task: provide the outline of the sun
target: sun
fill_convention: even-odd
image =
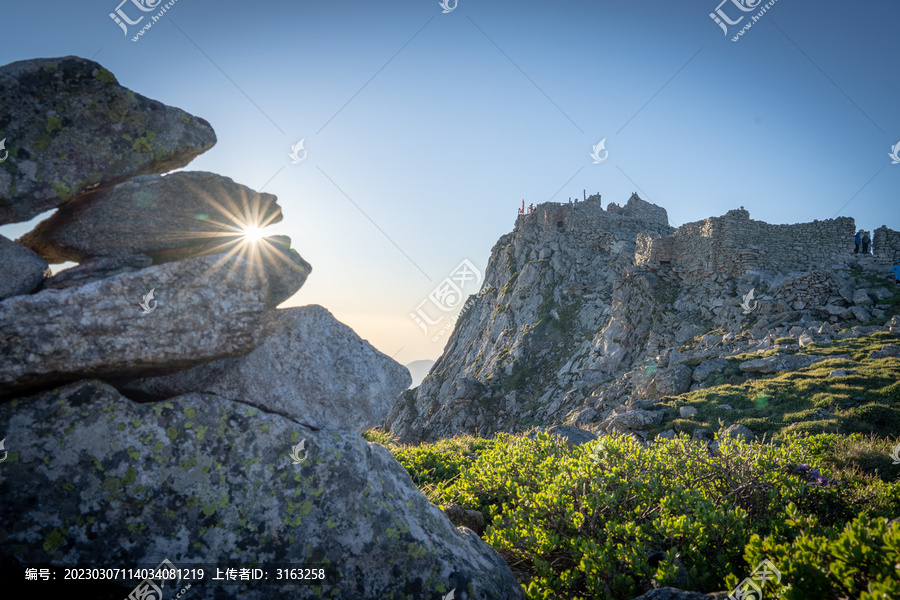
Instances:
[[[256,242],[260,240],[263,236],[262,231],[259,227],[253,226],[247,226],[241,231],[246,241],[251,242]]]

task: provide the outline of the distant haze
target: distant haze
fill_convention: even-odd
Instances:
[[[406,365],[407,369],[409,370],[412,377],[412,383],[410,388],[414,388],[420,385],[434,364],[434,360],[427,359],[425,360],[416,360]]]

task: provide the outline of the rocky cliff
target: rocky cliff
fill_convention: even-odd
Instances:
[[[843,327],[859,326],[886,330],[893,292],[865,273],[883,273],[900,255],[893,230],[881,228],[874,256],[853,255],[854,220],[847,218],[793,225],[774,225],[752,220],[744,208],[675,229],[669,226],[665,210],[633,195],[623,208],[613,204],[603,210],[599,195],[574,204],[545,203],[529,214],[519,216],[512,233],[503,236],[493,248],[482,287],[460,319],[440,359],[419,387],[401,394],[385,424],[404,444],[435,440],[462,432],[482,435],[566,423],[597,431],[640,430],[655,417],[638,411],[661,397],[694,389],[723,366],[711,359],[775,349],[777,338],[791,334],[807,343],[835,337]]]

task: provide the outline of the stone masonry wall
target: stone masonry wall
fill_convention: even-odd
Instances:
[[[884,226],[874,230],[873,241],[873,252],[876,257],[881,257],[888,258],[893,264],[900,260],[900,232],[892,230]]]
[[[830,220],[788,225],[775,225],[749,219],[749,211],[739,209],[730,211],[726,215],[686,224],[678,228],[672,236],[654,239],[649,243],[639,244],[635,262],[652,268],[671,260],[673,271],[684,278],[721,276],[722,279],[730,279],[752,270],[774,270],[786,273],[836,267],[848,264],[853,254],[854,219],[845,217]]]

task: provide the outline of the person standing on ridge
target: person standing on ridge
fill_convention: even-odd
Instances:
[[[855,234],[854,243],[855,241],[855,248],[854,253],[857,254],[860,252],[861,238],[861,230]]]
[[[869,254],[870,238],[869,233],[864,231],[862,238],[862,254]]]
[[[898,260],[896,264],[887,272],[889,273],[893,273],[895,277],[895,284],[900,287],[900,260]]]

